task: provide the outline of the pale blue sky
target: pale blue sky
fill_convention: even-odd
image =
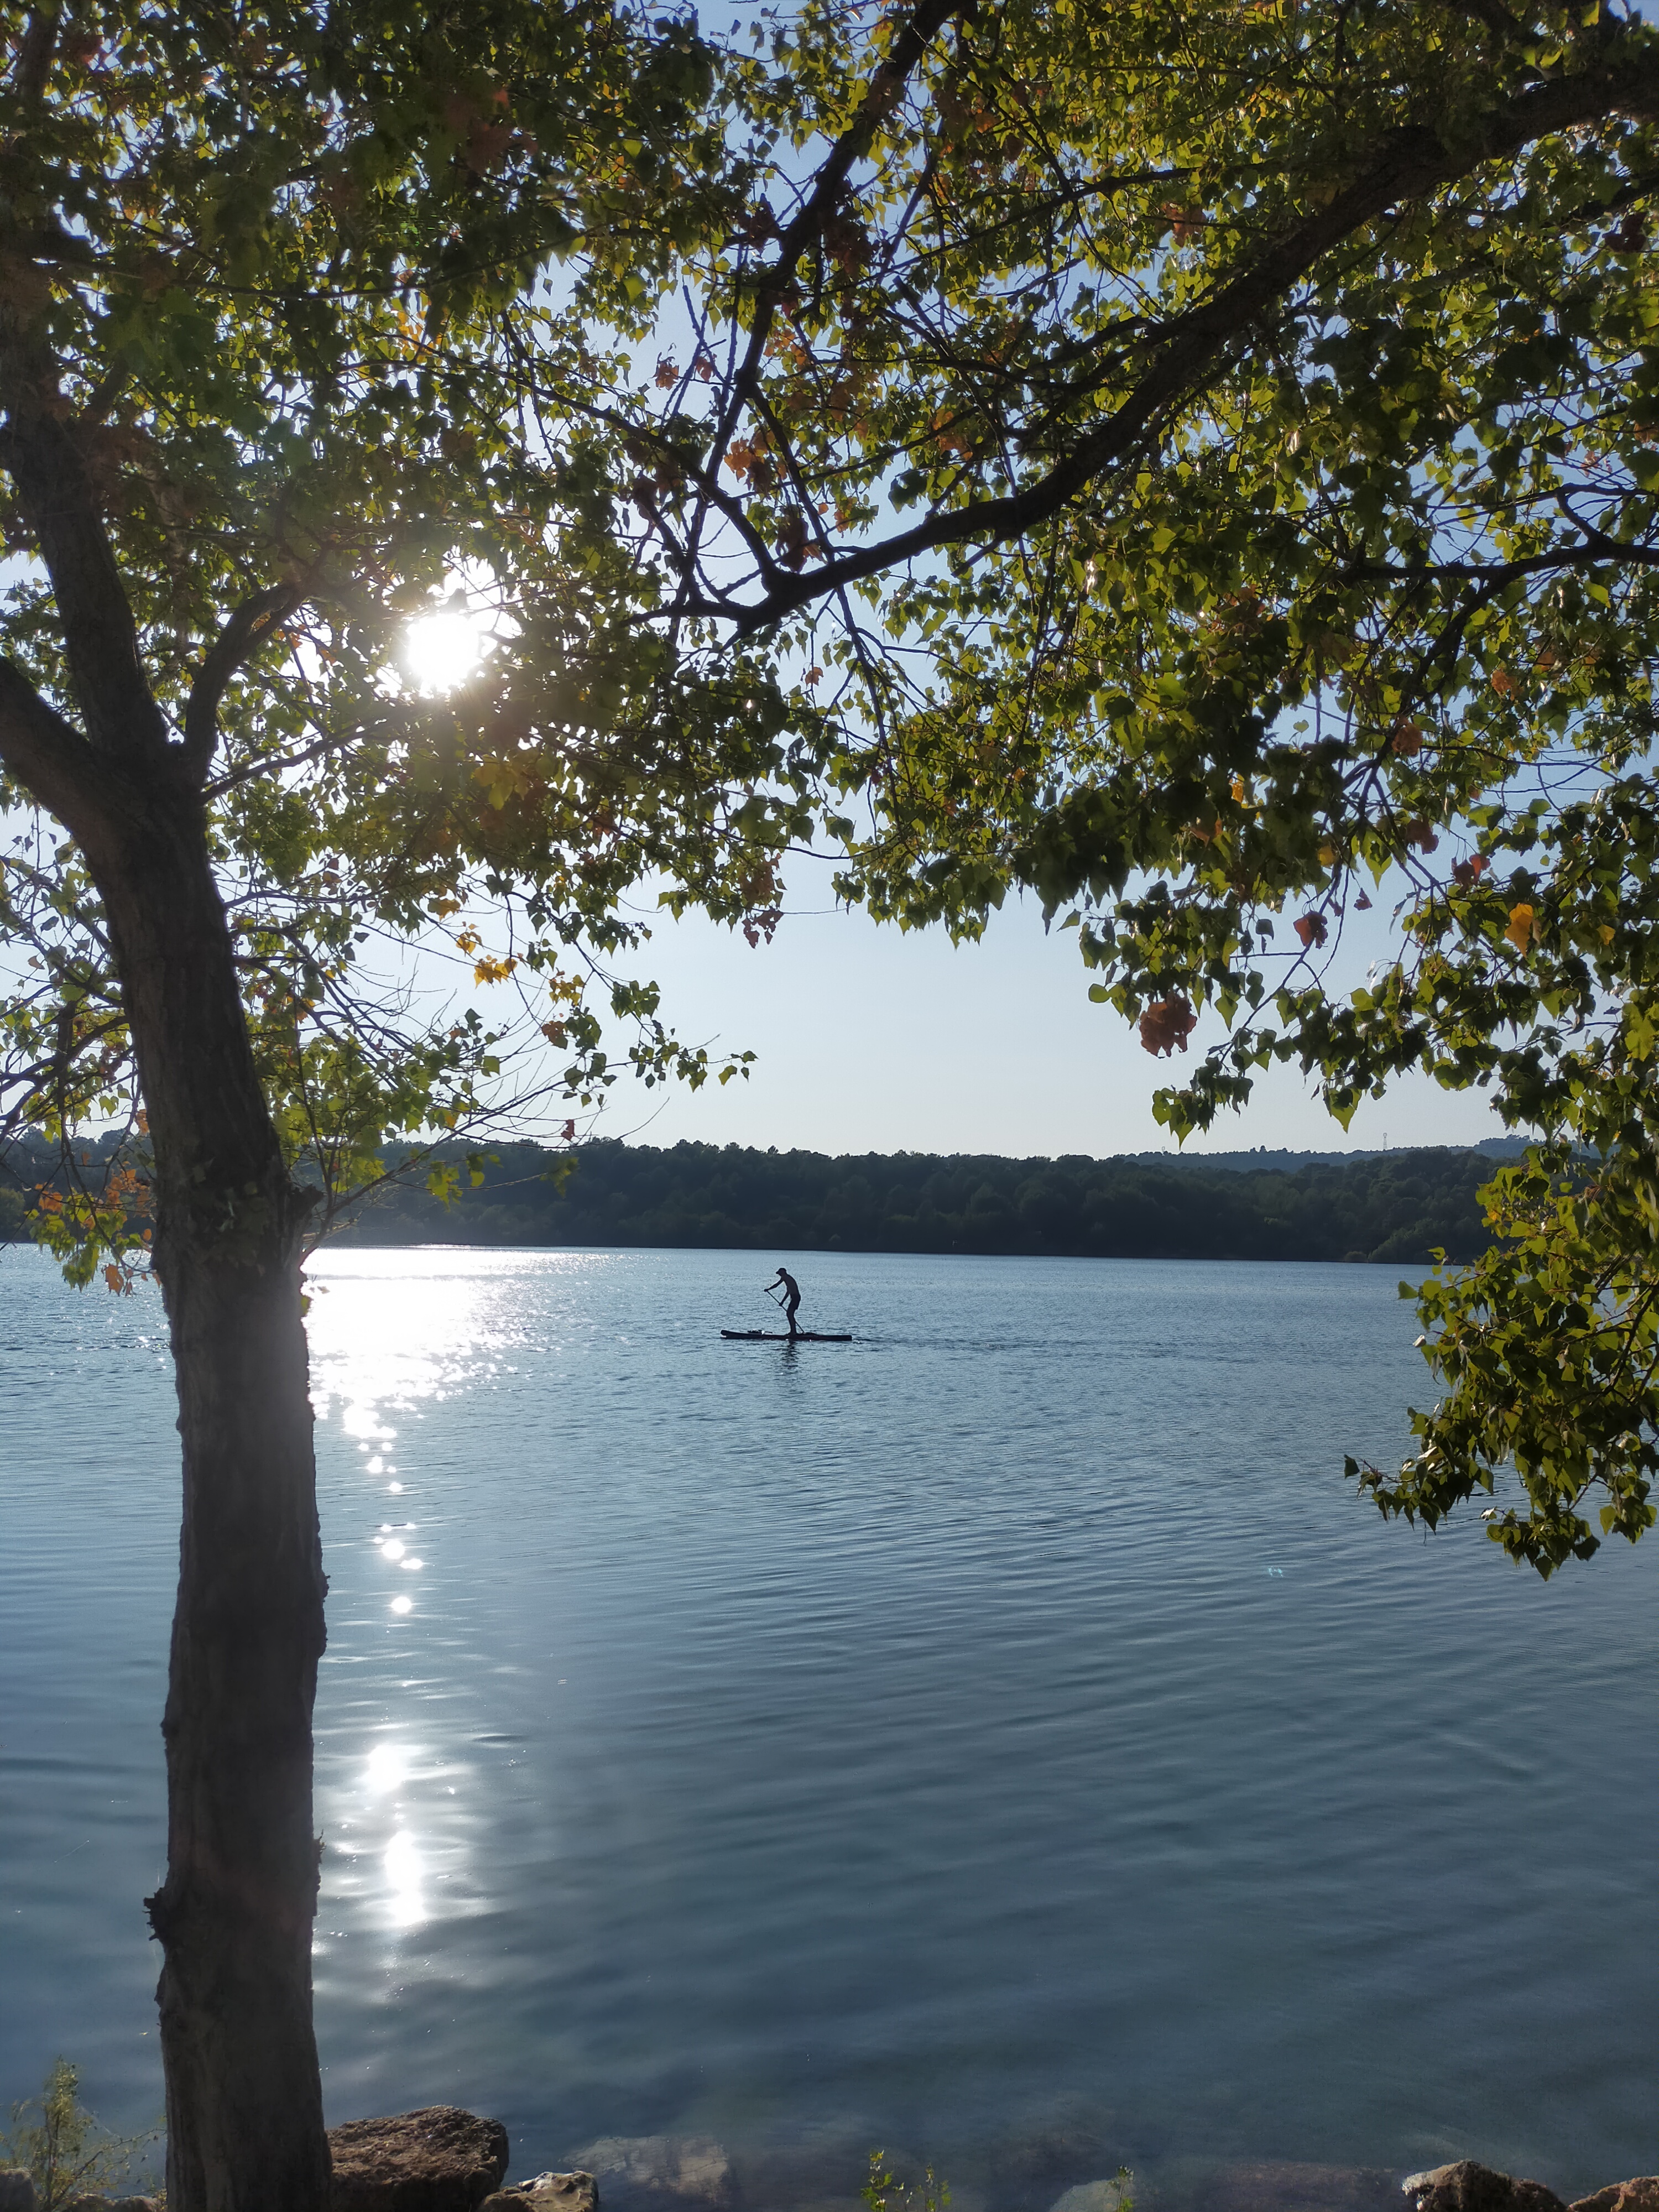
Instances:
[[[979,945],[953,949],[942,932],[906,935],[814,902],[803,881],[772,945],[750,950],[742,938],[704,921],[661,922],[638,965],[663,985],[663,1014],[688,1040],[759,1054],[748,1081],[659,1096],[620,1082],[597,1133],[668,1145],[683,1139],[824,1151],[974,1151],[1028,1156],[1164,1149],[1170,1141],[1152,1119],[1150,1097],[1172,1066],[1144,1052],[1132,1028],[1111,1010],[1091,1005],[1074,934],[1044,936],[1036,905],[1009,905]],[[1401,1084],[1384,1103],[1366,1103],[1345,1138],[1294,1070],[1274,1069],[1248,1109],[1188,1149],[1230,1150],[1257,1146],[1338,1149],[1470,1142],[1504,1133],[1480,1092],[1451,1097],[1424,1080]],[[1354,980],[1387,940],[1380,906],[1374,941],[1344,952],[1340,972]],[[1221,1031],[1213,1020],[1199,1030],[1197,1044]]]

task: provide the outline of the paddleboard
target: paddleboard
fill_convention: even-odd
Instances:
[[[850,1334],[798,1331],[793,1339],[786,1333],[772,1333],[756,1330],[738,1331],[722,1329],[720,1334],[726,1340],[782,1342],[848,1342],[854,1340]]]

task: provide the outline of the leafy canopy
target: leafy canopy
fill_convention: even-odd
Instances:
[[[267,1097],[291,1154],[319,1170],[332,1198],[374,1172],[382,1139],[467,1127],[506,1084],[590,1104],[611,1080],[593,978],[641,933],[618,909],[630,884],[665,869],[730,919],[770,918],[772,858],[799,816],[787,703],[752,652],[703,659],[650,626],[656,581],[607,527],[607,489],[574,416],[545,413],[537,380],[552,371],[594,401],[627,373],[617,348],[682,249],[727,220],[732,198],[708,54],[686,19],[623,8],[466,4],[443,11],[118,3],[8,14],[13,58],[0,109],[3,526],[15,563],[3,619],[7,708],[41,698],[74,717],[66,647],[82,622],[41,478],[67,471],[100,513],[156,708],[184,765],[202,780]],[[52,781],[3,744],[0,799],[15,832],[0,877],[0,933],[15,951],[0,1113],[69,1140],[84,1118],[137,1110],[125,1011],[98,901]],[[468,681],[426,696],[407,665],[407,624],[466,599],[489,645]],[[83,1276],[142,1196],[127,1159],[112,1185],[50,1202],[42,1226]],[[651,987],[603,976],[641,1073],[704,1079],[709,1062],[662,1027]],[[510,1000],[508,1024],[431,1005],[400,956],[413,939],[448,942],[449,973]],[[502,1066],[520,1017],[562,1058],[553,1079]]]
[[[974,933],[1012,888],[1034,890],[1152,1053],[1182,1053],[1206,1012],[1226,1034],[1158,1104],[1178,1134],[1205,1126],[1274,1060],[1309,1070],[1340,1120],[1407,1069],[1480,1089],[1538,1147],[1491,1187],[1494,1253],[1425,1289],[1426,1352],[1444,1388],[1399,1474],[1354,1468],[1384,1510],[1434,1520],[1512,1462],[1523,1488],[1492,1534],[1540,1571],[1650,1526],[1658,1351],[1653,738],[1659,295],[1648,223],[1659,157],[1659,46],[1633,12],[1484,0],[1114,0],[877,7],[807,0],[718,52],[674,18],[501,3],[410,25],[387,13],[106,9],[70,35],[31,17],[7,93],[8,277],[82,466],[96,473],[163,712],[211,761],[208,791],[272,1101],[292,1140],[349,1152],[468,1111],[490,1055],[477,1030],[344,1018],[361,927],[405,935],[452,919],[464,953],[546,986],[577,1097],[610,1074],[568,948],[623,949],[618,902],[636,880],[769,932],[788,846],[814,835],[838,855],[840,888],[885,918]],[[33,1118],[120,1090],[122,1030],[83,878],[48,838],[13,870],[9,923],[44,963],[12,1015]],[[435,702],[390,678],[398,624],[458,585],[495,606],[496,642],[476,682]],[[25,588],[8,617],[8,651],[46,696],[62,698],[60,605]],[[1368,905],[1398,908],[1398,931],[1363,989],[1338,990],[1328,963]],[[620,987],[651,1074],[676,1060],[648,988]],[[487,951],[470,917],[480,897],[524,933]]]
[[[1096,997],[1135,1019],[1150,1052],[1182,1052],[1206,1008],[1226,1033],[1157,1110],[1182,1136],[1243,1100],[1261,1066],[1288,1059],[1312,1073],[1339,1121],[1406,1070],[1487,1091],[1503,1120],[1542,1142],[1489,1192],[1494,1253],[1425,1291],[1425,1353],[1446,1389],[1398,1476],[1352,1467],[1384,1510],[1434,1521],[1512,1462],[1523,1490],[1491,1533],[1545,1573],[1606,1532],[1634,1539],[1650,1523],[1659,1324],[1653,662],[1659,634],[1659,284],[1648,225],[1659,159],[1659,46],[1637,15],[1601,7],[1252,0],[1188,7],[1059,4],[872,13],[809,4],[732,73],[760,177],[739,233],[696,260],[697,352],[633,447],[654,457],[631,491],[637,537],[678,579],[676,605],[746,637],[792,635],[845,718],[833,775],[869,811],[843,821],[842,890],[884,916],[972,933],[1014,886],[1078,933]],[[1330,973],[1346,924],[1381,899],[1399,923],[1364,988],[1339,992]]]

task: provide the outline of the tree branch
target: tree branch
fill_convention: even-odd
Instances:
[[[108,773],[84,738],[42,697],[21,670],[9,659],[0,659],[0,763],[29,794],[66,826],[85,851],[97,838],[106,819],[103,789]]]
[[[1484,587],[1498,588],[1510,582],[1562,569],[1614,566],[1628,563],[1642,566],[1659,566],[1659,546],[1644,543],[1620,541],[1582,525],[1588,542],[1581,544],[1556,546],[1539,553],[1504,562],[1479,562],[1453,561],[1399,566],[1385,562],[1352,563],[1342,572],[1353,579],[1418,585],[1443,580],[1473,582]]]
[[[21,508],[49,574],[61,622],[64,652],[88,744],[95,754],[154,766],[168,752],[166,725],[142,666],[137,627],[95,494],[55,380],[36,351],[15,330],[15,310],[0,305],[0,392],[9,416],[0,437],[0,459],[13,477]]]
[[[1640,52],[1628,60],[1604,59],[1590,70],[1528,88],[1450,148],[1425,126],[1401,126],[1375,144],[1358,174],[1324,207],[1302,219],[1230,283],[1146,342],[1153,357],[1140,379],[1110,417],[1038,477],[1018,491],[935,514],[913,528],[775,585],[737,617],[738,635],[749,635],[846,586],[947,545],[1004,544],[1058,514],[1096,478],[1133,452],[1154,423],[1202,386],[1240,337],[1331,251],[1393,208],[1467,176],[1487,162],[1510,158],[1539,137],[1621,113],[1659,119],[1659,57]],[[693,611],[731,618],[732,606],[711,603]]]
[[[1503,6],[1500,0],[1447,0],[1452,13],[1474,16],[1499,38],[1510,39],[1526,34],[1528,26]]]
[[[214,644],[204,655],[191,687],[184,720],[183,765],[193,785],[204,785],[218,742],[218,709],[229,681],[288,616],[302,602],[302,589],[290,581],[271,586],[241,604],[228,617]]]
[[[45,288],[37,285],[36,248],[8,212],[0,220],[0,462],[12,477],[21,510],[50,579],[61,623],[63,647],[88,745],[97,755],[153,771],[169,753],[167,726],[143,666],[137,625],[71,406],[62,391],[59,368],[45,334]],[[34,15],[23,43],[44,40],[48,59],[57,10]],[[27,53],[20,55],[20,72],[27,68]]]
[[[755,318],[744,357],[733,376],[712,451],[712,465],[717,469],[745,403],[757,383],[780,301],[802,252],[817,238],[830,218],[855,161],[866,149],[878,125],[897,101],[906,82],[935,35],[965,5],[965,0],[921,0],[870,82],[854,118],[828,154],[805,201],[779,237],[776,258],[757,280]]]
[[[24,101],[36,102],[43,93],[57,37],[61,9],[55,3],[35,9],[31,14],[17,49],[14,69],[16,90]]]

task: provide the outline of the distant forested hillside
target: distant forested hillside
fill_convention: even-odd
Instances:
[[[346,1243],[434,1242],[755,1249],[780,1254],[819,1249],[1422,1263],[1435,1246],[1468,1260],[1490,1242],[1475,1192],[1495,1171],[1492,1158],[1463,1150],[1415,1150],[1258,1172],[1231,1159],[1224,1169],[1194,1160],[1030,1159],[908,1153],[842,1157],[687,1144],[664,1150],[605,1140],[583,1146],[562,1189],[547,1177],[551,1156],[530,1145],[497,1147],[481,1188],[466,1189],[447,1209],[417,1189],[390,1192],[340,1233]]]
[[[669,1150],[601,1141],[581,1146],[562,1186],[550,1173],[562,1156],[528,1143],[495,1147],[478,1188],[465,1187],[447,1208],[418,1186],[385,1192],[335,1233],[343,1243],[440,1243],[738,1248],[787,1253],[821,1249],[1261,1260],[1347,1260],[1416,1266],[1437,1246],[1458,1261],[1471,1258],[1490,1241],[1475,1193],[1496,1168],[1492,1151],[1422,1149],[1285,1164],[1290,1155],[1253,1156],[1034,1159],[910,1153],[841,1157],[682,1143]],[[0,1239],[25,1237],[33,1183],[52,1174],[47,1156],[12,1158],[13,1182],[0,1184]]]

